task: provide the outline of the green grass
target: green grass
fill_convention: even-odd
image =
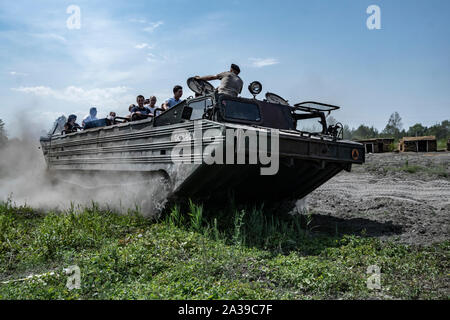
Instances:
[[[447,150],[447,143],[448,139],[441,139],[437,141],[437,149],[440,150]]]
[[[412,173],[423,172],[431,175],[435,175],[441,177],[448,177],[449,173],[447,172],[447,168],[443,165],[440,166],[426,167],[421,166],[417,165],[409,165],[407,160],[404,166],[400,167],[401,168],[396,168],[396,170]]]
[[[151,221],[132,211],[127,215],[117,215],[112,212],[99,210],[94,204],[89,208],[73,208],[64,213],[48,212],[44,214],[27,207],[17,207],[8,202],[0,204],[0,281],[26,278],[29,274],[48,274],[42,277],[0,284],[0,299],[290,299],[359,298],[387,297],[407,299],[448,299],[449,241],[423,248],[380,241],[376,239],[356,236],[328,235],[317,235],[309,227],[311,218],[285,216],[278,218],[262,208],[247,209],[231,206],[226,210],[207,210],[191,202],[187,207],[175,207],[157,221]],[[81,289],[66,289],[67,276],[62,269],[77,264],[81,270]],[[381,269],[381,291],[368,290],[366,268],[371,265],[378,265]]]

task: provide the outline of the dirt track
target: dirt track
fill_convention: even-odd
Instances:
[[[308,206],[313,215],[313,223],[317,230],[349,234],[364,234],[379,237],[383,239],[387,238],[402,242],[425,245],[450,239],[450,152],[415,154],[417,153],[398,154],[392,153],[367,155],[366,162],[363,166],[354,166],[351,173],[343,172],[315,191],[308,197]],[[436,173],[422,170],[412,173],[397,169],[405,166],[406,162],[411,166],[417,165],[423,168],[439,168],[440,172],[447,172],[447,177]]]

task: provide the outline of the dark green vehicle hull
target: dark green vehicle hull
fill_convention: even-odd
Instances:
[[[208,130],[215,130],[214,141],[223,147],[226,139],[225,134],[228,129],[261,132],[268,132],[268,128],[263,128],[240,124],[222,123],[209,120],[199,120],[164,126],[154,126],[151,121],[142,121],[86,130],[80,133],[61,135],[41,139],[41,144],[50,174],[73,178],[79,177],[77,184],[86,183],[87,187],[101,187],[100,182],[109,181],[105,185],[122,184],[153,179],[157,176],[164,184],[168,199],[190,198],[205,201],[226,201],[231,193],[238,202],[268,202],[302,198],[343,170],[350,170],[353,164],[360,164],[364,162],[364,148],[362,144],[325,137],[312,136],[293,130],[279,130],[279,168],[275,175],[261,175],[261,165],[237,164],[217,164],[209,165],[203,162],[191,163],[174,162],[170,155],[179,142],[173,140],[173,132],[180,130],[191,137],[195,136],[195,127],[201,125],[202,153],[211,140],[202,135]],[[196,154],[193,146],[192,158],[198,160],[202,155]]]

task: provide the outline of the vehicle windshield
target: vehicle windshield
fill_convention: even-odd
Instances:
[[[257,104],[243,102],[232,100],[222,100],[222,105],[224,108],[225,114],[225,118],[239,120],[252,121],[259,122],[261,119],[260,111]]]
[[[208,98],[208,99],[201,100],[199,101],[195,101],[189,104],[189,108],[190,107],[193,109],[192,114],[190,118],[190,120],[197,120],[202,119],[204,113],[206,108],[212,106],[213,104],[212,99]]]
[[[305,132],[318,133],[322,132],[322,125],[319,123],[317,118],[313,118],[311,119],[306,119],[300,120],[297,122],[297,126],[296,128],[297,130]]]

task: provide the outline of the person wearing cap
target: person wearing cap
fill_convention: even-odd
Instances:
[[[229,71],[223,72],[216,75],[206,76],[201,77],[197,76],[196,79],[201,80],[207,81],[214,80],[221,80],[221,83],[217,89],[219,94],[225,94],[236,97],[242,92],[243,82],[239,76],[240,70],[239,66],[232,64]]]
[[[86,123],[93,121],[98,120],[96,116],[97,116],[97,111],[96,107],[91,107],[90,110],[89,114],[84,117],[82,122],[82,126],[85,127]]]
[[[76,123],[77,116],[73,114],[69,116],[67,122],[65,123],[63,133],[67,134],[75,132],[82,129],[80,125]]]

